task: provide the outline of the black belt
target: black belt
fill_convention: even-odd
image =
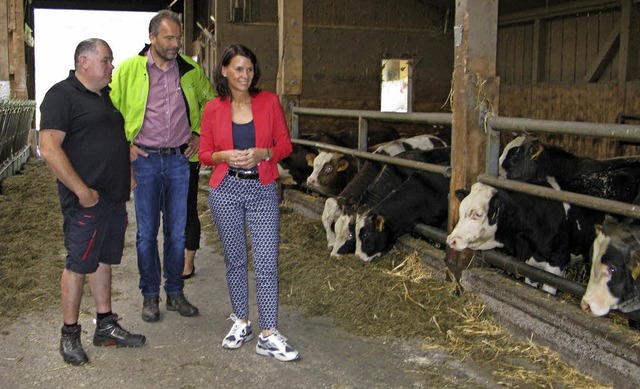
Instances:
[[[169,147],[161,148],[151,147],[140,145],[135,145],[144,151],[150,153],[155,153],[159,154],[168,155],[177,154],[175,155],[183,154],[188,146],[185,142],[185,144],[175,147]]]
[[[256,172],[248,172],[239,170],[229,169],[228,172],[229,175],[240,179],[245,179],[252,180],[259,179],[259,174]]]

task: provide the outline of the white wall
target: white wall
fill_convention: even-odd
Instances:
[[[114,54],[114,66],[129,57],[137,54],[143,47],[145,43],[149,43],[148,35],[148,25],[155,12],[88,11],[84,10],[63,10],[41,9],[37,8],[34,12],[34,32],[35,78],[37,110],[36,115],[36,128],[39,128],[40,113],[39,106],[45,94],[51,86],[67,77],[69,70],[74,68],[73,58],[75,49],[79,42],[88,38],[101,38],[108,42]]]

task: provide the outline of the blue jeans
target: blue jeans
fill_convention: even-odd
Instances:
[[[189,183],[189,163],[187,158],[180,154],[159,154],[150,152],[147,158],[140,156],[132,163],[137,183],[134,194],[137,229],[137,253],[140,278],[139,286],[143,296],[158,296],[161,283],[161,268],[165,279],[164,289],[167,295],[173,296],[182,293],[184,282],[181,277],[184,266],[185,232],[187,209],[187,198]],[[158,236],[161,214],[162,214],[164,245],[164,260],[162,266],[160,261],[157,236]]]

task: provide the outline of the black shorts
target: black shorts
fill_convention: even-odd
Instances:
[[[96,271],[100,262],[113,265],[120,264],[124,247],[125,233],[128,222],[125,203],[116,203],[100,198],[98,203],[94,207],[84,208],[78,204],[63,211],[64,222],[63,227],[65,245],[67,252],[65,268],[80,274],[88,274]]]

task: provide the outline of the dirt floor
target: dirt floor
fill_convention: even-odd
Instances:
[[[355,300],[342,319],[336,318],[332,309],[337,304],[329,299],[315,312],[285,303],[296,303],[293,281],[287,279],[279,323],[280,330],[300,352],[300,361],[285,363],[255,354],[255,340],[234,351],[221,349],[221,340],[231,326],[228,293],[224,277],[224,266],[215,241],[205,234],[202,247],[196,257],[196,276],[186,282],[185,293],[200,310],[200,317],[184,318],[173,312],[167,312],[161,302],[161,322],[145,324],[140,317],[142,299],[139,293],[135,249],[135,215],[129,202],[130,225],[123,263],[114,270],[113,308],[122,318],[121,324],[126,328],[146,335],[148,345],[138,349],[99,348],[92,345],[94,310],[88,290],[82,304],[80,322],[83,327],[83,343],[92,363],[81,367],[73,367],[64,363],[58,351],[61,322],[57,288],[59,274],[44,281],[34,275],[33,280],[46,286],[46,298],[35,294],[30,301],[19,301],[19,305],[35,305],[10,320],[0,321],[0,335],[3,351],[0,361],[0,386],[8,388],[78,388],[108,385],[126,389],[155,388],[227,388],[243,386],[261,388],[461,388],[534,387],[606,387],[562,365],[555,356],[532,357],[526,354],[537,346],[513,341],[496,326],[490,328],[491,334],[479,336],[475,347],[496,358],[481,361],[470,356],[471,345],[462,338],[477,330],[467,322],[472,315],[470,306],[452,316],[464,316],[459,323],[438,324],[444,315],[428,316],[426,321],[443,334],[439,336],[405,335],[388,330],[386,336],[363,336],[370,332],[360,322],[364,303]],[[369,265],[373,278],[374,266],[346,260],[330,265],[341,273],[359,275],[348,283],[323,279],[328,274],[316,274],[322,285],[317,287],[318,295],[329,292],[352,294],[367,287],[365,270]],[[320,225],[306,243],[283,241],[284,250],[304,252],[315,245],[323,245]],[[389,295],[404,285],[404,305],[423,310],[418,301],[411,301],[416,296],[408,282],[400,282]],[[498,360],[495,338],[518,350],[518,356],[508,356],[506,363]],[[389,323],[395,319],[411,326],[417,315],[398,316],[392,313]],[[257,322],[253,284],[251,280],[251,320]],[[37,226],[32,226],[30,231],[21,232],[32,241],[38,241]],[[380,288],[371,298],[381,301],[387,292]],[[61,249],[57,247],[48,257],[56,257],[60,267]],[[11,292],[0,292],[3,301],[11,301]],[[284,277],[291,277],[291,270],[281,264]],[[375,312],[371,315],[381,322],[385,312]],[[11,250],[11,241],[3,241],[1,249]],[[13,312],[5,306],[2,312],[6,319]],[[557,376],[579,376],[565,382]],[[37,274],[38,266],[30,266],[28,271]],[[39,163],[29,168],[42,170],[43,164]],[[0,203],[5,212],[9,204],[5,201]],[[524,371],[537,379],[519,375]],[[9,220],[0,218],[4,229]],[[28,184],[18,190],[30,191]],[[20,221],[20,216],[11,216],[13,221]],[[5,234],[0,239],[14,240]],[[4,281],[7,275],[5,271],[0,277]],[[50,301],[39,306],[39,300]],[[423,323],[412,327],[426,327]],[[27,169],[26,176],[34,171]]]

